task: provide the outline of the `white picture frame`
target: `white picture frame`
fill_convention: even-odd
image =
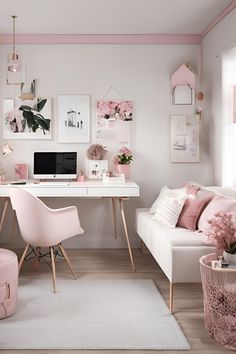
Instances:
[[[58,98],[58,143],[90,143],[90,95],[59,95]]]
[[[34,140],[39,139],[47,140],[52,138],[51,132],[52,132],[51,102],[51,98],[35,98],[31,100],[23,100],[19,97],[15,98],[3,99],[3,139],[10,140],[21,140],[30,139]]]
[[[88,178],[91,179],[102,179],[104,174],[106,174],[108,171],[108,160],[88,160]]]
[[[196,115],[172,115],[171,118],[171,163],[200,163],[200,119],[199,115],[195,114]]]

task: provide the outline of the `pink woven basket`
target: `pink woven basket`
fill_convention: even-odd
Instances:
[[[209,254],[209,255],[201,257],[200,262],[201,275],[203,292],[205,320],[205,326],[210,336],[230,349],[236,350],[236,270],[228,270],[223,268],[215,269],[210,266],[210,262],[217,259],[216,254]]]

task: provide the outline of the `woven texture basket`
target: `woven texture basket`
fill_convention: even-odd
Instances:
[[[200,262],[202,285],[204,302],[205,326],[210,336],[228,348],[236,350],[236,270],[230,270],[222,268],[215,269],[210,266],[210,262],[217,259],[216,254],[209,254],[209,255],[201,257]]]

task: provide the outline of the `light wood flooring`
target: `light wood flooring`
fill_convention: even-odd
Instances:
[[[187,337],[191,347],[191,351],[140,351],[134,350],[124,351],[114,351],[108,350],[104,351],[98,350],[94,351],[66,350],[30,350],[26,351],[20,350],[2,350],[0,354],[20,354],[24,353],[47,354],[67,354],[71,353],[98,354],[117,354],[117,352],[132,354],[135,353],[146,354],[156,353],[173,354],[186,353],[197,354],[201,353],[208,354],[222,354],[231,351],[226,349],[209,337],[204,327],[204,319],[201,284],[177,284],[174,288],[174,308],[175,316],[181,327]],[[152,257],[146,249],[142,255],[139,250],[134,250],[134,258],[136,269],[135,273],[132,271],[127,250],[96,250],[68,250],[68,254],[75,270],[78,274],[91,279],[116,279],[131,279],[135,278],[142,279],[153,279],[165,299],[168,303],[169,286],[169,282]],[[57,277],[66,272],[70,278],[71,274],[63,260],[62,258],[56,263]],[[48,276],[51,276],[49,268],[45,262],[41,262],[38,271],[34,276],[40,276],[40,272],[48,272]],[[25,262],[22,268],[22,272],[32,272],[32,266],[29,262]]]

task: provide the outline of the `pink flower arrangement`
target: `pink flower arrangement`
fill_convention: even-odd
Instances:
[[[208,235],[209,239],[214,240],[214,241],[218,248],[232,254],[236,253],[236,226],[232,219],[232,214],[220,212],[218,212],[211,218],[208,221],[211,227],[209,231],[207,233],[207,237]]]
[[[104,119],[118,119],[128,121],[128,120],[132,120],[133,109],[133,105],[132,101],[116,101],[102,100],[97,102],[97,110],[99,117],[103,118]]]
[[[130,151],[127,147],[123,147],[119,150],[118,154],[113,157],[113,162],[116,166],[117,164],[124,165],[129,165],[133,160],[133,156],[131,150]]]

